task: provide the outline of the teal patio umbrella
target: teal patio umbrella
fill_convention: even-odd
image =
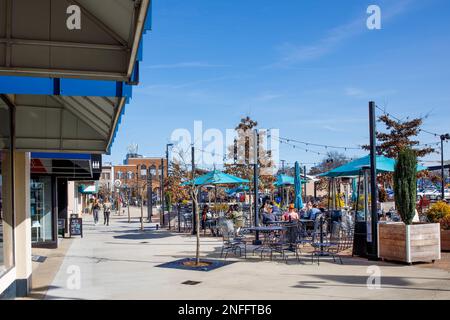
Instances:
[[[241,192],[248,192],[250,190],[249,186],[239,185],[241,186],[234,187],[236,188],[226,189],[225,191],[228,195],[232,195]]]
[[[220,185],[239,184],[248,183],[251,181],[244,179],[240,178],[232,175],[230,175],[218,170],[214,170],[194,179],[194,185],[198,186],[209,185]],[[192,184],[192,180],[182,183],[183,186],[186,186]]]
[[[216,189],[216,200],[217,198],[217,185],[231,185],[235,184],[240,185],[251,181],[244,179],[231,175],[230,175],[218,170],[214,170],[207,173],[194,179],[194,180],[187,181],[181,184],[183,186],[187,186],[192,184],[192,183],[196,186],[214,185]]]
[[[350,162],[344,165],[334,169],[326,173],[319,175],[321,177],[328,177],[332,178],[341,177],[349,177],[358,176],[364,168],[370,168],[371,163],[369,155]],[[377,173],[394,172],[395,168],[396,160],[383,156],[377,156],[376,159]],[[417,170],[420,171],[427,170],[425,166],[418,165]]]
[[[354,178],[352,180],[352,202],[356,202],[358,197],[358,193],[357,189],[358,187],[357,180],[358,179]]]
[[[295,195],[295,208],[297,208],[299,210],[303,208],[302,193],[302,185],[300,173],[300,167],[298,162],[295,162],[295,175],[294,179]]]
[[[295,178],[287,175],[281,174],[277,176],[277,180],[272,184],[276,187],[291,186],[295,185]],[[303,179],[301,179],[301,183],[303,184],[307,183],[307,181]]]

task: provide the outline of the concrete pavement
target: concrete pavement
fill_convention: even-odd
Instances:
[[[281,261],[261,261],[256,257],[238,262],[210,272],[205,272],[158,268],[154,266],[170,261],[195,255],[195,238],[187,235],[180,235],[163,230],[155,230],[148,225],[145,234],[139,231],[139,222],[135,217],[130,225],[125,217],[112,216],[111,226],[93,225],[91,216],[87,216],[84,224],[85,238],[73,238],[64,259],[47,292],[45,299],[243,299],[401,299],[450,299],[450,270],[417,266],[411,266],[383,263],[376,263],[381,273],[381,289],[372,289],[367,288],[368,268],[373,264],[364,259],[344,257],[344,266],[331,262],[321,262],[320,266],[311,264],[310,256],[302,257],[300,264],[292,258],[287,265]],[[202,238],[201,247],[202,255],[209,258],[218,258],[222,240],[213,238]],[[193,286],[181,284],[188,280],[199,281],[199,284]],[[133,216],[139,216],[139,210],[133,208]]]

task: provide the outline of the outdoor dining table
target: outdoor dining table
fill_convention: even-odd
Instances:
[[[270,225],[284,225],[291,224],[296,221],[268,221],[267,224]]]

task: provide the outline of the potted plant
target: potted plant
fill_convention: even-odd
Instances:
[[[379,257],[383,259],[404,262],[410,264],[414,262],[423,262],[439,260],[441,256],[440,249],[440,224],[436,223],[412,223],[416,212],[416,197],[417,175],[417,159],[415,151],[409,148],[404,148],[399,154],[397,161],[393,178],[394,182],[394,189],[396,206],[402,220],[400,223],[380,223],[378,233]]]
[[[427,216],[430,222],[440,223],[441,227],[441,251],[450,251],[450,205],[442,201],[441,201],[432,205],[428,211]]]

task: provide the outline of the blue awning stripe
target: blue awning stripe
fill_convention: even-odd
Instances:
[[[72,160],[91,160],[91,154],[82,154],[62,153],[31,153],[31,158],[34,159],[53,159]]]
[[[58,79],[46,78],[25,77],[7,76],[0,76],[0,92],[3,94],[18,94],[41,95],[83,96],[114,97],[124,97],[129,98],[132,93],[131,86],[123,82],[119,82],[122,89],[119,96],[117,90],[117,83],[114,81],[92,80],[71,79],[65,78]]]

